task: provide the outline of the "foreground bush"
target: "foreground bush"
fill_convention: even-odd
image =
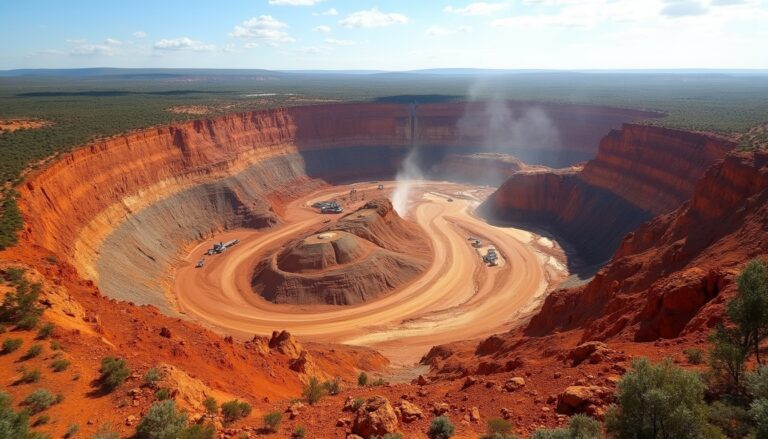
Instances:
[[[588,416],[581,414],[577,414],[570,418],[569,424],[568,428],[538,430],[533,434],[532,439],[599,439],[601,430],[600,423],[596,420]]]
[[[12,276],[11,283],[15,285],[15,290],[7,294],[0,305],[0,323],[10,323],[15,324],[18,329],[29,330],[36,327],[43,312],[43,308],[39,305],[38,300],[43,286],[39,283],[31,284],[24,279],[22,270],[19,280]]]
[[[250,404],[237,400],[233,400],[223,403],[221,406],[221,410],[224,422],[228,424],[234,422],[239,419],[249,416],[252,409]]]
[[[606,416],[606,426],[609,432],[614,434],[618,438],[681,438],[700,438],[717,437],[717,431],[708,421],[708,408],[704,402],[704,384],[696,373],[685,371],[675,366],[668,360],[655,365],[644,358],[633,362],[631,371],[627,372],[619,383],[617,393],[618,405],[611,407]]]
[[[7,393],[0,392],[0,438],[27,439],[41,439],[45,438],[42,434],[31,432],[29,428],[29,421],[27,411],[14,412],[11,399]]]
[[[186,413],[177,411],[174,401],[166,400],[152,405],[147,413],[142,419],[137,427],[135,438],[138,439],[213,439],[215,432],[212,426],[203,426],[197,425],[189,426]]]
[[[428,430],[428,437],[431,439],[447,439],[453,436],[455,431],[455,428],[449,418],[444,416],[441,416],[436,418],[432,421]]]
[[[56,403],[60,402],[61,398],[45,389],[38,389],[32,393],[23,400],[23,405],[27,406],[31,413],[32,414],[36,414],[45,410]]]
[[[265,414],[263,418],[264,425],[264,429],[269,432],[277,432],[282,418],[282,412],[275,411]]]
[[[23,343],[23,340],[18,338],[8,338],[3,341],[2,346],[2,354],[8,354],[13,352],[19,349]]]
[[[112,357],[107,357],[102,359],[100,371],[101,374],[99,380],[102,390],[108,393],[113,391],[122,384],[130,374],[130,370],[125,359]]]
[[[302,395],[307,401],[310,405],[314,405],[316,403],[324,396],[325,392],[324,388],[316,377],[311,377],[309,381],[303,390]]]

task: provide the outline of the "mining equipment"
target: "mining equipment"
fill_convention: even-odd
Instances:
[[[472,246],[476,248],[482,247],[481,246],[481,241],[478,239],[474,239],[472,243]]]
[[[206,259],[202,258],[196,263],[195,267],[198,268],[202,268],[204,266],[205,260]]]
[[[333,201],[321,201],[323,202],[313,203],[313,207],[320,209],[320,213],[342,213],[343,209],[337,202]]]
[[[383,184],[379,184],[377,188],[378,190],[382,190],[384,189],[384,185]]]
[[[448,198],[447,200],[448,202],[452,202],[455,201],[451,198]]]
[[[225,247],[223,242],[218,242],[220,243],[215,243],[212,249],[214,254],[219,254],[226,250],[226,247]]]
[[[491,266],[496,266],[498,263],[498,256],[495,249],[494,248],[490,248],[487,252],[485,256],[483,257],[483,261],[487,263]]]

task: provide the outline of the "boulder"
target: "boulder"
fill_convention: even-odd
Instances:
[[[476,407],[472,407],[469,412],[469,415],[470,421],[475,422],[479,422],[480,418],[480,413],[478,408]]]
[[[568,355],[568,359],[571,360],[571,365],[576,366],[589,359],[592,364],[598,363],[604,359],[606,355],[612,352],[605,343],[594,341],[590,341],[582,344],[572,349]]]
[[[524,378],[520,377],[513,377],[506,381],[504,385],[504,389],[509,392],[515,391],[525,386],[526,383]]]
[[[589,405],[602,406],[611,395],[611,390],[607,388],[598,386],[570,386],[563,391],[558,397],[557,412],[569,415],[584,412]]]
[[[400,415],[400,419],[405,423],[409,423],[419,419],[423,419],[423,413],[420,408],[413,404],[405,400],[401,400],[398,407]]]
[[[284,331],[273,331],[271,339],[269,341],[269,348],[277,351],[287,356],[292,359],[298,359],[303,350],[302,346],[288,331],[282,330]]]
[[[377,395],[370,398],[359,408],[354,419],[352,429],[352,433],[367,438],[375,435],[379,436],[395,432],[398,426],[398,420],[396,415],[394,409],[386,398]]]

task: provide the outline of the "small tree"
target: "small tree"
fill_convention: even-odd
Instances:
[[[156,387],[158,381],[163,378],[161,371],[155,367],[151,367],[153,368],[148,369],[144,376],[144,384],[149,387],[154,388]]]
[[[428,430],[428,437],[431,439],[448,439],[454,435],[455,429],[449,418],[444,416],[441,416],[436,418],[432,421]]]
[[[742,392],[742,383],[745,370],[745,363],[748,351],[744,344],[739,342],[737,330],[726,328],[722,325],[718,325],[714,332],[710,335],[709,339],[713,344],[710,354],[709,362],[713,379],[726,387],[732,392],[738,394]]]
[[[228,424],[234,422],[239,419],[246,417],[250,415],[252,409],[251,405],[246,402],[242,402],[238,400],[233,400],[226,402],[221,405],[221,411],[224,418],[224,422]]]
[[[730,319],[737,325],[742,345],[745,349],[753,349],[757,363],[761,364],[759,344],[768,334],[768,268],[764,262],[758,259],[752,259],[737,277],[737,287],[738,293],[735,298],[727,304],[727,313]]]
[[[267,413],[263,417],[264,425],[264,429],[269,432],[277,432],[282,418],[282,413],[277,411]]]
[[[218,409],[218,404],[215,398],[209,396],[203,401],[203,405],[205,408],[207,413],[212,415],[217,413]]]
[[[511,434],[512,426],[510,422],[506,420],[499,418],[490,418],[487,423],[487,433],[480,438],[483,439],[514,439],[517,437],[515,435]]]
[[[168,400],[153,404],[147,413],[138,424],[135,437],[138,439],[171,439],[180,437],[187,425],[187,415],[177,411],[174,401]]]
[[[697,374],[685,371],[677,367],[668,359],[655,366],[645,359],[633,361],[631,372],[626,373],[618,385],[617,398],[619,405],[611,407],[606,416],[606,428],[618,438],[646,438],[650,439],[673,438],[704,438],[712,436],[714,429],[707,421],[708,410],[704,400],[704,385]]]
[[[307,401],[311,406],[318,402],[324,395],[325,391],[323,387],[317,378],[313,376],[305,386],[303,390],[302,395]]]
[[[367,385],[368,381],[368,376],[365,372],[361,372],[358,376],[358,386],[363,387],[365,387]]]
[[[753,402],[750,407],[749,413],[756,427],[756,438],[764,438],[768,437],[768,399],[762,398]]]
[[[17,413],[13,409],[11,398],[7,393],[0,392],[0,437],[4,438],[33,439],[41,439],[45,437],[41,434],[30,431],[29,425],[28,412],[24,410]]]
[[[130,370],[125,359],[112,357],[107,357],[102,359],[100,371],[101,375],[99,381],[102,389],[106,392],[111,392],[121,385],[127,378],[130,374]]]
[[[335,378],[332,380],[328,380],[323,383],[323,387],[326,393],[330,395],[335,395],[339,394],[341,389],[340,382],[339,378]]]

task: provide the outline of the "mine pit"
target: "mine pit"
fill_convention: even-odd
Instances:
[[[521,140],[519,136],[489,144],[486,106],[478,102],[416,105],[386,104],[331,104],[235,114],[136,132],[77,149],[32,178],[22,191],[22,209],[35,243],[59,253],[111,298],[156,306],[163,312],[202,322],[222,333],[246,339],[282,328],[305,340],[334,342],[375,347],[397,364],[413,364],[434,344],[487,336],[517,326],[551,289],[572,272],[575,260],[598,261],[616,246],[620,229],[592,244],[575,238],[587,222],[581,209],[557,205],[561,193],[578,190],[596,197],[618,215],[643,206],[612,194],[600,180],[607,172],[584,174],[576,164],[599,158],[598,147],[606,134],[650,113],[613,108],[547,104],[509,103],[511,113],[523,114],[535,107],[549,118],[551,132]],[[239,243],[214,256],[204,254],[216,243],[238,239]],[[391,200],[405,193],[405,210],[399,213]],[[555,238],[538,230],[545,225],[560,232]],[[470,246],[467,236],[481,237],[481,247]],[[563,252],[559,238],[565,238],[572,253]],[[418,175],[406,172],[411,165],[419,170]],[[334,206],[317,203],[335,200]]]

